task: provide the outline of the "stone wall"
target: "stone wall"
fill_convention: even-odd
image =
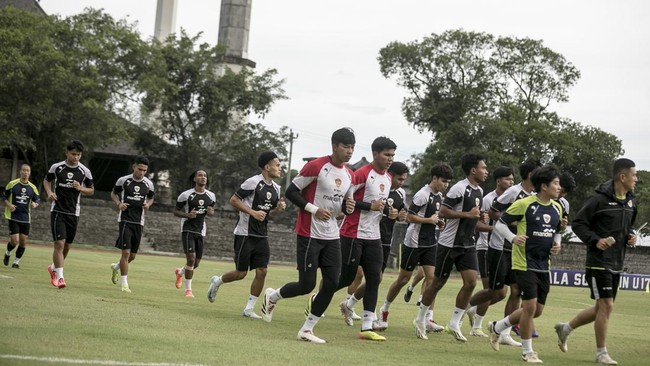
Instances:
[[[117,212],[112,202],[82,198],[81,214],[75,243],[112,247],[116,239],[118,226],[116,220]],[[150,250],[161,252],[182,253],[182,245],[180,239],[180,219],[174,216],[170,206],[154,206],[147,214],[142,246],[143,251]],[[204,255],[224,259],[233,258],[233,231],[237,216],[236,211],[220,210],[212,217],[207,218],[208,233],[206,239],[206,246]],[[277,222],[271,221],[269,228],[269,241],[271,245],[271,261],[295,263],[295,236],[290,211],[279,216]],[[585,249],[583,243],[564,243],[561,255],[553,257],[552,264],[554,268],[571,269],[584,269]],[[51,242],[49,204],[44,204],[33,210],[30,240]],[[650,274],[650,247],[638,247],[628,250],[626,258],[627,273]],[[0,224],[0,237],[7,238],[8,234],[6,222]],[[395,236],[404,235],[406,224],[396,225]]]

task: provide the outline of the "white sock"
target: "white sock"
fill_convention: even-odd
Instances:
[[[185,273],[185,266],[184,266],[180,268],[180,274],[182,277]]]
[[[511,331],[512,331],[512,326],[508,326],[510,327],[506,327],[503,331],[499,332],[501,335],[505,336],[505,335],[509,336]]]
[[[258,298],[257,296],[250,295],[246,306],[244,310],[253,310]]]
[[[375,320],[375,316],[374,312],[364,310],[363,312],[362,325],[361,329],[362,331],[371,330],[371,332],[373,328],[372,325],[374,318]]]
[[[347,299],[347,303],[346,306],[350,309],[352,309],[356,304],[359,300],[353,295],[349,295],[351,296]]]
[[[449,323],[451,327],[458,328],[460,327],[460,322],[465,312],[465,310],[460,308],[455,307],[453,312]]]
[[[603,348],[597,348],[597,356],[598,356],[602,354],[607,354],[608,352],[607,348],[605,347],[601,347]]]
[[[429,307],[425,305],[421,304],[419,307],[419,310],[416,320],[418,323],[422,323],[426,321],[426,315],[429,310]]]
[[[121,276],[121,282],[122,286],[128,286],[127,276],[126,275],[122,275],[124,276]]]
[[[56,276],[57,280],[61,278],[63,278],[63,268],[55,268]]]
[[[6,251],[5,256],[10,256],[11,251],[10,253],[10,251]]]
[[[407,289],[408,291],[413,292],[414,288],[413,286],[409,285]]]
[[[274,303],[277,303],[282,297],[280,293],[280,289],[276,289],[278,290],[274,290],[269,297],[269,300]]]
[[[473,328],[482,328],[482,323],[484,319],[484,316],[476,315],[475,318],[473,325]]]
[[[418,301],[416,302],[421,303],[423,295],[422,297],[421,293],[418,298]]]
[[[187,279],[183,280],[185,281],[185,286],[186,290],[192,290],[191,283],[192,283],[192,279]]]
[[[116,263],[111,267],[115,270],[119,270],[120,268],[120,264],[118,260],[118,262]]]
[[[301,332],[306,331],[313,331],[313,329],[317,323],[320,319],[320,317],[318,317],[310,313],[308,317],[306,319],[301,329],[300,330]]]
[[[22,258],[17,258],[17,256],[14,260],[13,264],[17,264],[15,265],[19,264],[19,263],[21,259]]]
[[[532,343],[532,338],[530,339],[521,339],[522,347],[522,353],[525,354],[532,352],[533,352]]]
[[[507,316],[501,320],[497,321],[495,325],[494,326],[494,331],[497,333],[501,333],[506,329],[512,326],[512,324],[510,321],[509,316]]]
[[[565,331],[569,333],[573,331],[573,329],[570,325],[569,323],[565,323],[563,326],[564,330]]]
[[[426,314],[426,319],[429,319],[433,321],[433,312],[430,307],[429,308]]]
[[[222,276],[218,276],[216,281],[216,285],[217,287],[223,284],[224,283],[222,279]]]
[[[384,311],[389,311],[390,307],[390,305],[393,303],[387,300],[385,300],[383,306],[380,308]]]
[[[347,294],[346,296],[346,300],[348,300],[355,295],[351,294]]]

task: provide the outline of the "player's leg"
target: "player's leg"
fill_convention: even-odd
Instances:
[[[264,287],[265,280],[267,273],[268,265],[270,258],[270,249],[267,238],[258,238],[255,240],[253,254],[251,257],[251,263],[250,268],[255,270],[255,276],[251,284],[248,300],[243,312],[243,316],[258,319],[262,317],[254,313],[254,307]]]
[[[251,258],[253,254],[254,244],[253,239],[247,236],[234,235],[234,255],[235,270],[231,270],[220,276],[216,275],[212,276],[208,290],[207,295],[209,301],[214,303],[219,289],[222,284],[241,280],[246,277],[249,269],[251,269]]]
[[[362,247],[361,263],[366,281],[366,291],[363,300],[364,309],[360,337],[364,339],[379,341],[385,340],[385,337],[377,335],[373,330],[373,323],[375,319],[375,311],[378,298],[378,292],[381,278],[383,258],[383,252],[380,240],[363,240]]]

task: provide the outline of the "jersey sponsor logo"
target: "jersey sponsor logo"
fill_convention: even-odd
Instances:
[[[551,228],[547,228],[542,231],[533,231],[533,236],[540,237],[544,237],[546,238],[551,237],[555,234],[555,230]]]
[[[335,181],[336,187],[339,188],[340,188],[341,184],[342,184],[342,180],[340,178],[336,178]]]
[[[548,214],[544,214],[543,217],[544,222],[547,224],[550,222],[551,218],[552,217]]]

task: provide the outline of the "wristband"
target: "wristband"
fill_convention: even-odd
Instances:
[[[304,209],[312,214],[316,214],[319,208],[311,203],[307,203]]]

